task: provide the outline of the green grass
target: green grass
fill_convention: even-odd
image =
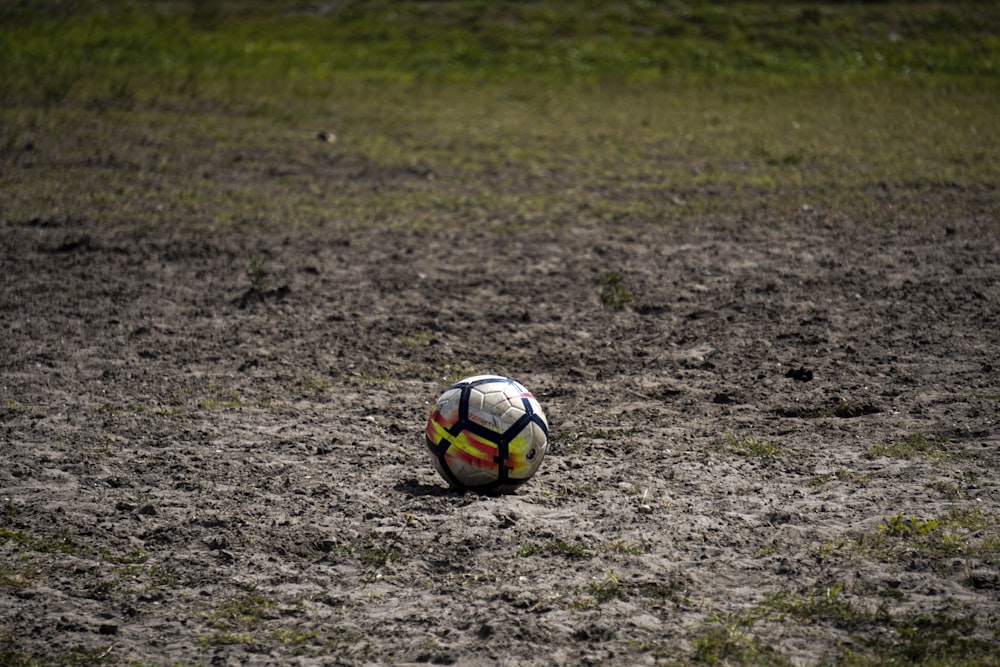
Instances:
[[[289,389],[298,394],[304,396],[314,397],[328,394],[331,390],[331,383],[327,380],[323,378],[313,377],[304,377],[299,379],[290,385]]]
[[[787,619],[803,625],[829,624],[847,630],[868,649],[860,655],[846,650],[834,664],[863,665],[889,664],[948,665],[997,664],[1000,654],[994,643],[975,633],[979,623],[974,616],[948,613],[920,614],[909,612],[894,613],[883,606],[870,607],[860,603],[846,591],[840,582],[829,582],[802,593],[781,592],[765,596],[755,613],[781,621]]]
[[[722,616],[715,614],[703,624],[701,630],[691,641],[692,653],[690,657],[692,663],[703,665],[738,665],[745,666],[758,665],[762,666],[769,665],[779,666],[793,663],[766,643],[754,636],[750,631],[751,624],[746,619],[737,615]]]
[[[237,408],[246,404],[237,391],[233,390],[227,394],[223,393],[217,396],[203,398],[199,402],[199,407],[203,410],[211,410]]]
[[[119,657],[113,653],[113,648],[92,648],[81,646],[76,646],[66,650],[44,656],[31,656],[20,652],[0,650],[0,663],[6,667],[49,667],[53,665],[58,665],[62,667],[82,667],[94,665],[117,665],[122,663]],[[142,667],[140,662],[136,667]]]
[[[946,568],[949,560],[958,557],[977,558],[988,564],[1000,564],[1000,524],[995,517],[978,505],[955,505],[944,516],[921,518],[900,513],[884,518],[873,533],[860,533],[855,536],[854,548],[861,555],[884,561],[893,561],[917,553],[927,560],[931,568]]]
[[[922,193],[942,181],[960,188],[984,188],[1000,179],[1000,168],[992,159],[996,121],[985,111],[997,98],[990,85],[944,90],[894,83],[803,82],[793,88],[749,80],[725,85],[682,83],[673,86],[573,83],[542,85],[500,81],[476,86],[474,97],[462,83],[402,84],[375,91],[360,83],[331,84],[332,110],[308,110],[316,98],[287,106],[296,119],[263,118],[220,110],[189,112],[183,124],[173,109],[153,106],[118,115],[69,102],[55,111],[9,107],[0,113],[10,149],[2,157],[32,162],[32,170],[6,170],[0,180],[10,193],[8,220],[87,218],[141,227],[169,221],[195,227],[211,223],[233,226],[390,225],[431,231],[471,222],[502,232],[525,226],[679,224],[713,213],[731,215],[764,210],[783,216],[801,215],[803,205],[822,215],[835,209],[876,222],[909,217],[921,220],[946,210],[946,202],[928,202]],[[344,179],[331,189],[329,181],[337,166],[384,172],[394,186],[374,191],[365,180]],[[330,124],[332,114],[344,139],[334,147],[313,140],[313,129]],[[109,159],[108,151],[124,166],[83,172],[85,165]],[[265,177],[277,154],[290,167],[283,177]],[[772,160],[771,155],[800,154],[799,163]],[[60,141],[67,125],[75,128],[72,144]],[[879,199],[884,185],[891,199]],[[496,186],[484,189],[484,177]]]
[[[602,287],[599,295],[603,304],[613,309],[621,310],[629,303],[634,302],[634,296],[624,285],[618,273],[613,271],[604,273],[602,280]]]
[[[926,190],[940,186],[993,193],[1000,174],[996,108],[1000,43],[988,26],[1000,24],[992,5],[963,3],[940,7],[911,4],[844,5],[734,3],[720,7],[686,7],[655,3],[459,2],[365,4],[322,15],[295,10],[291,3],[215,2],[216,12],[195,13],[187,3],[77,2],[52,12],[5,4],[0,11],[0,161],[32,168],[2,170],[0,185],[7,193],[6,222],[79,218],[139,228],[166,223],[196,227],[397,226],[426,231],[472,224],[501,232],[542,225],[685,225],[711,214],[737,215],[763,211],[777,219],[811,213],[917,224],[950,211],[948,198],[927,198]],[[381,173],[391,187],[373,188],[367,178],[344,178],[341,169],[353,174]],[[250,283],[263,281],[263,266],[250,263]],[[316,141],[319,130],[336,130],[338,142]]]
[[[10,541],[15,543],[21,550],[43,553],[54,553],[71,554],[79,552],[79,548],[70,536],[64,532],[58,532],[52,535],[37,536],[20,531],[0,527],[0,544]]]
[[[635,604],[649,604],[657,607],[669,605],[674,608],[693,608],[693,603],[688,594],[690,582],[680,575],[669,575],[658,581],[629,581],[613,570],[606,570],[601,577],[593,577],[586,587],[569,586],[562,605],[567,609],[585,611],[615,600],[629,601]]]
[[[295,3],[222,1],[196,4],[116,1],[80,2],[56,10],[9,2],[0,12],[6,35],[4,61],[11,64],[6,86],[23,94],[25,88],[53,103],[63,100],[78,87],[94,87],[112,99],[130,101],[151,84],[159,93],[195,96],[218,88],[235,95],[237,84],[260,76],[286,80],[289,90],[336,75],[375,80],[483,80],[502,75],[545,80],[620,78],[640,82],[680,73],[720,76],[759,71],[784,76],[876,74],[906,78],[932,74],[997,76],[1000,63],[994,31],[998,10],[985,3],[954,3],[945,7],[898,4],[859,6],[832,4],[740,2],[706,6],[643,2],[616,3],[566,2],[487,3],[481,0],[417,3],[370,2],[341,7],[325,15],[295,10]],[[21,77],[41,73],[44,84],[38,91]],[[142,84],[142,74],[156,74],[155,83]]]
[[[200,646],[213,647],[236,645],[253,644],[255,640],[251,632],[241,632],[237,633],[231,632],[217,632],[212,634],[200,635],[196,638]]]
[[[398,540],[394,540],[387,544],[379,540],[376,535],[372,534],[366,535],[364,545],[360,553],[360,559],[362,563],[369,566],[382,568],[390,564],[402,561],[402,555],[398,547]]]
[[[609,554],[616,554],[632,556],[637,556],[649,553],[651,546],[634,542],[614,541],[601,547],[601,552]]]
[[[586,544],[578,541],[568,542],[560,539],[540,544],[526,544],[521,546],[518,551],[518,555],[524,557],[536,555],[556,555],[565,557],[572,560],[587,560],[595,557],[594,551]]]
[[[778,615],[779,619],[789,618],[797,622],[811,624],[822,622],[828,622],[837,627],[846,628],[854,628],[879,621],[883,612],[861,608],[843,593],[844,587],[838,582],[829,582],[803,593],[790,594],[785,591],[765,596],[760,605],[763,612]]]
[[[869,476],[856,473],[844,467],[840,467],[831,473],[822,473],[806,481],[810,486],[821,487],[836,480],[841,483],[854,484],[860,486],[867,486],[871,481]]]
[[[773,442],[752,437],[748,437],[740,439],[727,434],[721,447],[723,451],[730,452],[738,456],[746,458],[758,458],[771,459],[779,457],[783,453],[783,449],[777,444]]]
[[[219,605],[208,614],[209,624],[216,629],[225,630],[244,628],[251,629],[259,625],[264,619],[271,608],[275,606],[276,602],[256,592],[250,592],[240,597],[235,598]]]
[[[890,443],[873,445],[866,451],[866,457],[872,459],[884,456],[894,458],[908,459],[918,457],[937,459],[947,457],[948,453],[944,446],[950,441],[947,437],[941,436],[929,438],[921,434],[913,434]]]
[[[982,633],[977,617],[960,612],[927,614],[891,610],[884,604],[874,605],[847,591],[842,583],[828,580],[803,591],[781,591],[764,595],[759,602],[738,612],[710,614],[691,637],[689,654],[681,657],[677,664],[731,665],[772,665],[793,664],[789,658],[777,651],[762,637],[768,628],[789,623],[814,628],[817,633],[832,627],[848,632],[854,641],[834,655],[825,656],[820,664],[861,666],[895,664],[935,666],[942,665],[1000,665],[1000,651],[987,633]],[[670,654],[662,647],[650,647],[664,655]]]

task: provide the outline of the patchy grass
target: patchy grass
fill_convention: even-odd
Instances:
[[[822,411],[819,416],[830,417],[835,417],[846,419],[861,417],[882,412],[879,407],[869,402],[840,397],[836,405],[831,408]]]
[[[598,604],[604,603],[614,599],[624,599],[626,594],[621,583],[619,575],[613,571],[608,570],[600,580],[595,579],[588,585],[587,590],[588,595]]]
[[[280,228],[397,226],[428,231],[475,225],[502,233],[527,226],[684,224],[714,213],[733,215],[765,210],[774,217],[823,215],[835,210],[848,217],[921,221],[950,208],[922,195],[937,183],[976,191],[1000,181],[995,114],[1000,47],[987,26],[998,23],[997,8],[971,3],[939,10],[915,3],[864,7],[735,3],[724,11],[648,3],[625,3],[614,9],[579,3],[535,2],[492,8],[471,0],[394,5],[375,3],[320,15],[291,11],[280,3],[221,3],[209,30],[184,3],[153,2],[144,10],[120,0],[106,3],[75,3],[51,14],[26,5],[4,6],[0,30],[0,101],[0,160],[31,169],[2,169],[7,221],[96,219],[130,228],[169,224]],[[371,188],[363,181],[343,176],[379,169],[392,187]],[[250,257],[250,284],[263,284],[265,267]],[[337,142],[317,141],[317,131],[335,128]],[[59,140],[73,126],[73,142]]]
[[[79,552],[79,547],[66,532],[57,532],[51,535],[40,536],[6,528],[0,528],[0,543],[13,542],[22,550],[43,553],[53,553],[72,554]]]
[[[578,611],[591,609],[614,600],[630,601],[635,604],[658,606],[669,605],[675,608],[691,608],[693,603],[689,595],[690,582],[680,575],[669,575],[660,581],[630,581],[614,570],[605,570],[601,576],[592,578],[589,584],[584,587],[575,586],[569,587],[569,592],[563,596],[563,607]]]
[[[781,666],[793,663],[761,639],[754,637],[750,631],[752,624],[747,618],[737,615],[721,616],[714,613],[711,618],[703,624],[700,630],[691,641],[691,661],[696,664],[707,665],[770,665]]]
[[[198,403],[198,407],[203,410],[208,410],[231,409],[245,406],[245,401],[237,390],[233,389],[223,389],[214,387],[210,387],[214,395],[200,399]]]
[[[870,664],[952,665],[1000,665],[1000,650],[995,640],[973,635],[979,626],[975,616],[963,615],[952,615],[939,612],[932,614],[902,614],[892,618],[890,625],[896,636],[876,637],[866,641],[875,657]]]
[[[739,612],[721,614],[713,611],[691,637],[689,653],[678,658],[677,651],[664,646],[647,646],[646,650],[661,655],[672,655],[677,664],[734,665],[788,665],[794,663],[764,639],[775,626],[790,623],[849,632],[855,643],[825,657],[821,664],[862,666],[892,664],[925,665],[1000,665],[1000,650],[988,631],[984,632],[975,616],[965,614],[894,612],[884,604],[871,604],[848,592],[840,581],[828,581],[799,592],[781,591],[764,595],[760,602]]]
[[[843,594],[844,586],[838,582],[830,582],[819,585],[805,593],[791,594],[784,592],[766,595],[760,605],[761,610],[767,613],[777,615],[778,620],[789,618],[797,622],[810,624],[825,622],[841,628],[854,628],[878,621],[879,612],[874,612],[860,607]]]
[[[873,445],[866,451],[866,457],[870,459],[885,457],[908,459],[919,457],[934,459],[946,458],[949,454],[945,446],[950,442],[949,438],[942,436],[928,437],[922,434],[913,434],[890,443]]]
[[[601,547],[600,551],[604,553],[637,556],[650,552],[650,546],[634,542],[616,541]]]
[[[214,608],[207,616],[209,625],[217,629],[252,628],[260,624],[268,614],[268,610],[275,606],[276,602],[257,592],[250,592],[244,595],[228,601]]]
[[[387,544],[381,541],[373,534],[370,534],[365,537],[365,542],[363,547],[360,552],[360,559],[363,564],[374,567],[383,568],[390,564],[402,561],[402,555],[397,546],[395,540],[391,543]]]
[[[602,278],[602,287],[600,293],[600,298],[602,303],[607,306],[614,309],[620,310],[633,301],[635,297],[624,285],[621,278],[617,272],[606,272]]]
[[[311,397],[318,397],[330,393],[332,389],[331,383],[326,379],[318,377],[303,377],[291,384],[289,388],[294,392],[302,396]]]
[[[353,385],[360,387],[365,387],[370,388],[387,386],[393,384],[398,379],[388,373],[363,369],[351,371],[342,375],[343,378]]]
[[[840,467],[831,473],[823,473],[809,479],[806,483],[812,486],[821,487],[833,481],[835,481],[862,486],[867,486],[871,481],[870,476],[857,473],[844,467]]]
[[[1000,526],[995,519],[978,505],[952,506],[947,515],[929,518],[920,518],[898,514],[884,518],[873,533],[860,533],[854,536],[854,547],[861,555],[887,561],[897,560],[905,555],[916,553],[927,559],[931,569],[944,567],[947,559],[958,557],[977,558],[987,563],[1000,563]]]
[[[567,542],[560,539],[540,544],[524,544],[518,550],[518,556],[527,557],[537,555],[552,555],[561,556],[573,560],[588,560],[595,557],[595,552],[582,541]]]
[[[746,458],[758,458],[771,459],[779,457],[784,451],[780,446],[773,442],[752,437],[748,437],[739,439],[734,436],[727,434],[721,446],[721,450]]]
[[[766,595],[756,609],[748,614],[747,618],[766,619],[770,622],[790,620],[803,625],[828,625],[849,631],[866,647],[867,652],[858,654],[848,649],[831,664],[867,665],[888,664],[940,665],[951,664],[996,664],[1000,657],[1000,649],[985,635],[978,633],[978,622],[975,616],[949,613],[919,614],[909,612],[893,613],[883,605],[869,606],[847,593],[843,584],[835,581],[819,584],[807,591],[799,593],[782,592]]]
[[[768,209],[776,216],[802,218],[804,205],[817,216],[834,211],[875,221],[913,217],[923,220],[947,209],[921,195],[944,177],[961,188],[979,189],[1000,178],[996,163],[985,158],[991,148],[993,120],[981,110],[993,100],[988,92],[957,87],[940,96],[903,84],[886,99],[882,87],[868,84],[806,83],[791,88],[737,81],[724,87],[695,85],[626,87],[613,83],[534,86],[499,80],[469,94],[463,85],[443,83],[373,90],[354,81],[335,85],[343,140],[334,145],[315,143],[309,129],[327,123],[329,111],[316,111],[289,121],[205,111],[194,113],[183,129],[184,151],[164,162],[164,146],[177,141],[179,118],[172,110],[153,109],[114,116],[71,104],[57,113],[19,108],[0,111],[14,148],[0,158],[31,163],[31,179],[22,169],[5,169],[0,181],[11,195],[7,220],[94,218],[131,228],[181,222],[196,227],[207,221],[235,227],[396,226],[430,232],[474,224],[503,234],[514,221],[523,226],[682,224],[713,214],[731,215]],[[343,175],[363,170],[383,170],[394,187],[375,190]],[[775,163],[761,156],[758,145],[769,144],[771,152],[805,151],[801,164]],[[67,122],[80,129],[80,142],[63,147],[52,141]],[[77,165],[107,160],[109,150],[124,166],[84,172]],[[625,305],[630,289],[602,286],[612,304]],[[274,154],[290,165],[287,175],[267,177]],[[933,165],[949,163],[947,175]],[[486,176],[495,187],[482,187]]]
[[[109,665],[122,664],[118,656],[113,654],[114,646],[98,648],[76,646],[44,656],[32,656],[20,652],[0,650],[0,663],[6,667],[47,667],[51,665],[59,665],[65,667],[83,667],[93,665]]]

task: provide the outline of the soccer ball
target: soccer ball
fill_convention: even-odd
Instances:
[[[485,493],[509,493],[527,481],[539,468],[548,446],[548,424],[540,404],[524,386],[509,378],[491,375],[468,377],[446,389],[439,398],[427,422],[426,441],[433,465],[439,474],[454,488]]]

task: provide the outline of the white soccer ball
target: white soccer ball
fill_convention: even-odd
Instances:
[[[548,447],[548,423],[539,402],[523,385],[506,377],[491,375],[480,375],[464,379],[445,390],[438,400],[427,422],[426,441],[433,465],[439,474],[454,488],[485,493],[509,493],[531,478],[541,464]]]

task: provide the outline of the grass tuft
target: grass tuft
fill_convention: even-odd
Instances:
[[[228,601],[213,609],[208,615],[209,626],[221,630],[229,630],[235,628],[254,628],[262,622],[270,608],[275,606],[276,602],[256,592],[251,592]]]
[[[909,459],[919,457],[935,459],[948,457],[948,453],[944,446],[950,441],[944,436],[927,437],[922,434],[913,434],[890,443],[873,445],[866,451],[866,458],[872,459],[882,457]]]
[[[734,436],[727,434],[722,445],[723,450],[727,451],[742,457],[749,458],[758,458],[771,459],[779,457],[783,452],[782,448],[778,445],[770,441],[750,437],[739,439]]]
[[[714,613],[708,622],[704,623],[699,633],[691,640],[692,653],[691,658],[694,664],[717,666],[740,665],[773,665],[777,667],[792,664],[787,658],[766,643],[751,634],[750,629],[752,622],[745,617],[734,615],[720,616]]]
[[[622,280],[618,273],[614,272],[606,272],[602,278],[602,288],[600,294],[601,301],[607,306],[614,309],[621,310],[628,304],[634,301],[634,295],[623,285]]]
[[[23,549],[43,553],[58,553],[71,554],[76,553],[79,549],[67,533],[61,531],[49,536],[38,536],[6,528],[0,528],[0,543],[13,542]]]
[[[522,545],[518,551],[518,555],[522,557],[527,557],[537,555],[551,555],[562,556],[574,560],[586,560],[594,558],[595,554],[585,543],[577,541],[570,543],[561,539],[541,544],[530,544]]]

